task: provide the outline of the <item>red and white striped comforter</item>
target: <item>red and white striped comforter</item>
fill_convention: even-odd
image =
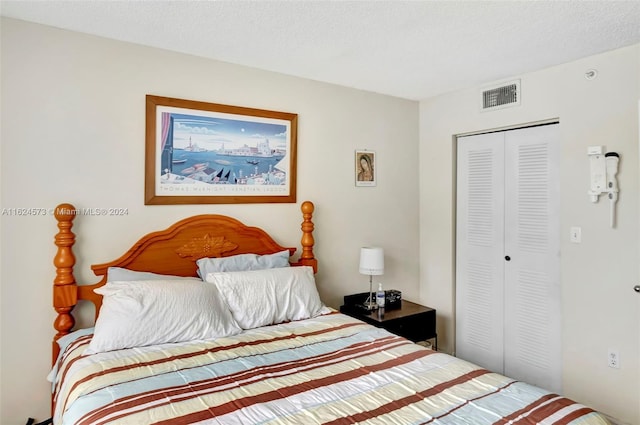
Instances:
[[[53,423],[73,425],[102,424],[345,424],[358,423],[381,424],[570,424],[575,425],[610,424],[604,417],[586,407],[538,388],[492,373],[454,357],[426,349],[394,335],[341,314],[335,313],[312,319],[250,330],[229,338],[147,347],[83,356],[91,336],[83,336],[68,346],[59,365],[54,384],[56,407]]]

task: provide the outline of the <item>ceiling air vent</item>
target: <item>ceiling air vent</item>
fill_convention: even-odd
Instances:
[[[482,111],[486,111],[500,109],[513,106],[520,105],[520,79],[506,83],[502,83],[497,86],[486,87],[482,89]]]

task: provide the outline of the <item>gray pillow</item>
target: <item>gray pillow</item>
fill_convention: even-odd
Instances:
[[[199,277],[207,276],[208,273],[246,271],[272,269],[275,268],[289,267],[289,250],[285,250],[277,253],[264,255],[252,254],[241,254],[233,256],[218,258],[202,258],[197,261],[198,271]]]

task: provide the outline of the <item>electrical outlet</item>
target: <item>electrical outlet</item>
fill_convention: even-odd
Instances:
[[[620,359],[619,352],[615,349],[609,349],[608,352],[608,365],[609,367],[619,369],[620,367]]]

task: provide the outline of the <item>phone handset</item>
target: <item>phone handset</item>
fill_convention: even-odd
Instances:
[[[607,198],[609,199],[610,213],[610,227],[615,227],[616,206],[619,191],[616,176],[618,172],[619,154],[615,152],[604,153],[603,146],[590,146],[588,149],[588,154],[590,161],[590,187],[588,193],[592,203],[598,202],[599,197],[602,193],[606,193]]]
[[[616,176],[618,172],[619,155],[615,152],[609,152],[605,154],[606,165],[607,187],[608,196],[610,203],[610,227],[615,227],[615,215],[616,203],[618,199],[618,186]]]

